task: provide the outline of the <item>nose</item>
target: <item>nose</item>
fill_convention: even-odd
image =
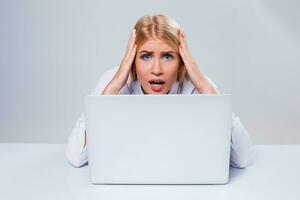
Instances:
[[[162,74],[163,74],[162,68],[160,63],[159,59],[155,59],[153,65],[152,70],[152,74],[156,75],[157,76],[161,75]]]

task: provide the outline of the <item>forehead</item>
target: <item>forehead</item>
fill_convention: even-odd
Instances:
[[[164,41],[163,40],[155,39],[150,39],[146,40],[143,44],[138,47],[138,51],[144,51],[142,50],[153,51],[171,51],[173,50],[171,46]]]

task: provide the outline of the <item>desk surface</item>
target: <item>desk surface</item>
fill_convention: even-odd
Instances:
[[[173,200],[182,199],[186,200],[211,199],[226,199],[231,200],[262,199],[283,200],[281,199],[300,200],[300,145],[264,145],[254,146],[255,154],[253,164],[245,169],[230,168],[230,182],[225,185],[92,185],[89,181],[89,171],[87,165],[81,168],[75,168],[70,166],[64,155],[65,145],[61,144],[0,143],[1,160],[0,173],[0,199],[44,199],[59,200],[77,199],[126,200],[133,200],[137,199],[150,200],[168,199]]]

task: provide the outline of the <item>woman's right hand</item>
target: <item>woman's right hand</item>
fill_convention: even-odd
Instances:
[[[135,44],[135,40],[136,36],[135,29],[133,29],[130,36],[125,54],[117,71],[112,79],[107,85],[104,89],[101,95],[110,94],[118,94],[119,92],[123,87],[126,83],[136,54],[137,45]]]

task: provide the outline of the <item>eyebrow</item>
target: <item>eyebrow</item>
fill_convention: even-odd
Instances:
[[[143,50],[140,52],[139,51],[140,55],[142,53],[146,53],[153,54],[153,51]],[[175,52],[173,51],[163,51],[162,54],[164,54],[168,53],[173,54],[171,53],[175,54]]]

